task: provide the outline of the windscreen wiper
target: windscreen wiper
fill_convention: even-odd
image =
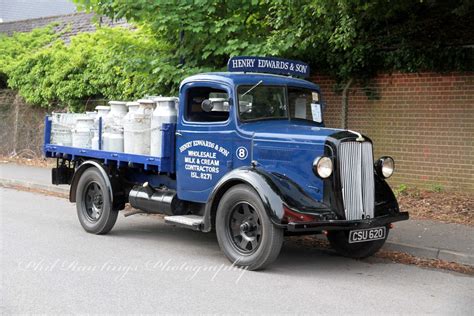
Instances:
[[[244,96],[251,91],[262,83],[263,83],[263,80],[260,80],[258,83],[251,87],[251,88],[241,95],[242,98]]]

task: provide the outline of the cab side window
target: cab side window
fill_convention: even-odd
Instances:
[[[302,119],[313,120],[312,115],[311,108],[311,104],[313,101],[313,99],[311,91],[296,88],[288,87],[288,94],[290,113],[291,118],[297,118]]]
[[[229,116],[229,108],[228,95],[226,91],[207,87],[197,87],[188,89],[187,93],[186,116],[186,120],[190,122],[223,122],[228,120]],[[212,104],[212,110],[208,111],[204,111],[202,107],[203,100],[209,100]]]

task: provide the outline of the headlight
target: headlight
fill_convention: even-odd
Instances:
[[[329,177],[332,173],[333,169],[333,165],[332,160],[328,157],[317,157],[313,162],[313,172],[319,177],[324,179]]]
[[[379,158],[376,163],[376,170],[378,174],[384,178],[388,178],[392,175],[394,171],[395,165],[393,158],[386,156]]]

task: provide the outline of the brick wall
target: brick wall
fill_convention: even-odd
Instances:
[[[374,153],[376,158],[382,155],[391,155],[396,161],[396,172],[390,180],[392,187],[402,184],[427,188],[439,185],[448,190],[461,189],[474,192],[474,73],[452,73],[446,74],[422,73],[420,74],[404,74],[380,75],[367,87],[378,94],[378,99],[369,99],[360,85],[355,85],[349,91],[348,128],[362,132],[374,140]],[[326,102],[325,120],[328,127],[340,127],[341,93],[335,91],[335,82],[324,76],[314,76],[312,80],[320,85]]]

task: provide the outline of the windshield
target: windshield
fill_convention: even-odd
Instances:
[[[240,119],[244,121],[268,119],[302,119],[322,123],[321,108],[319,101],[319,95],[316,91],[303,88],[280,86],[268,86],[260,85],[256,86],[248,85],[244,85],[237,88]]]

